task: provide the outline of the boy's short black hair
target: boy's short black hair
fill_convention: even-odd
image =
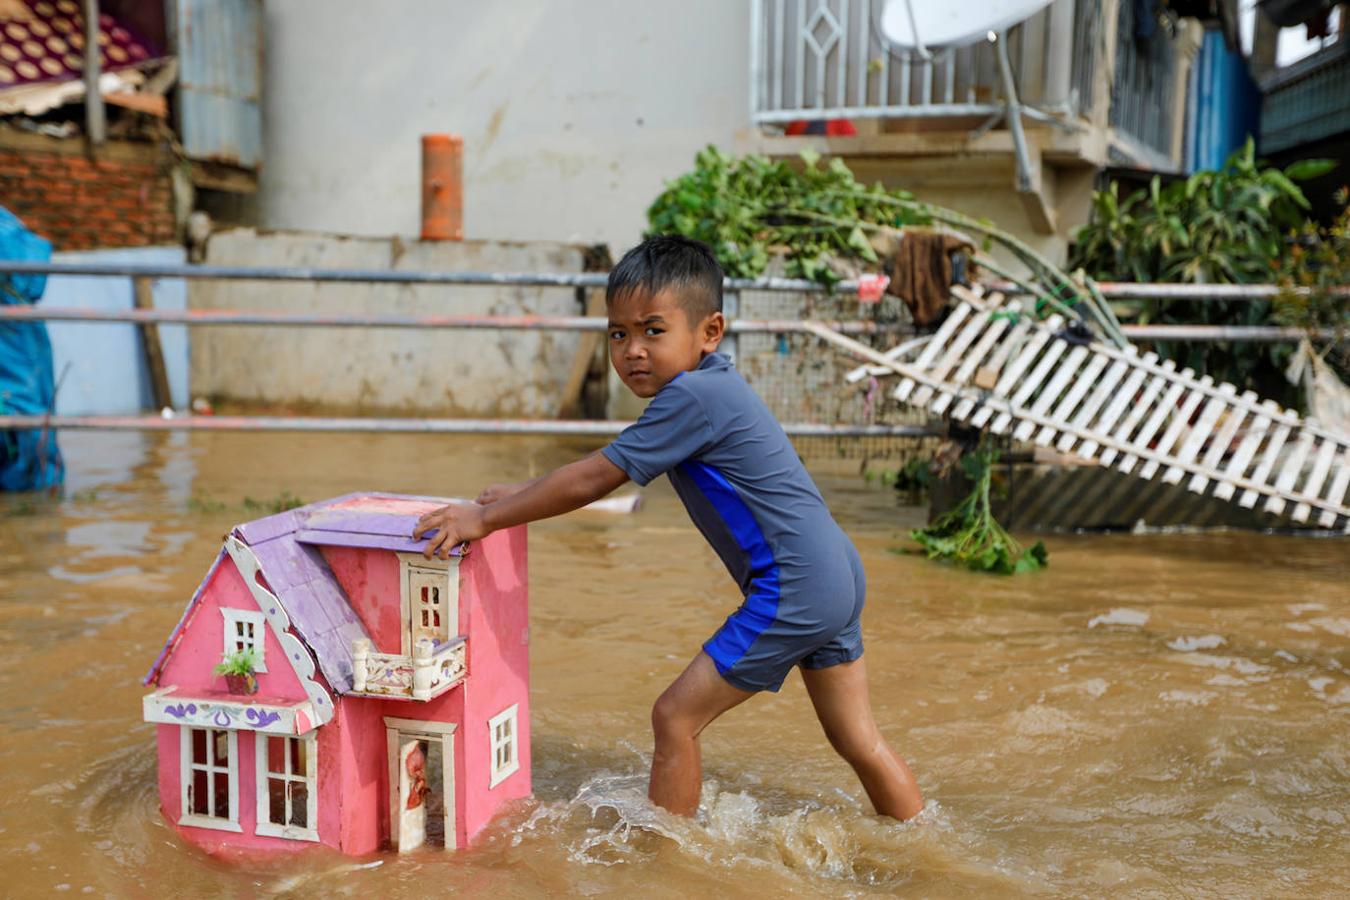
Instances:
[[[610,273],[606,291],[606,305],[634,291],[643,291],[654,295],[664,290],[673,290],[692,324],[696,324],[709,314],[723,310],[723,271],[707,244],[697,240],[677,235],[658,235],[646,239],[628,251]]]

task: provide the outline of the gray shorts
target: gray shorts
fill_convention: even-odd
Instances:
[[[819,554],[820,563],[785,576],[775,570],[755,580],[744,602],[703,646],[726,682],[745,691],[778,691],[790,670],[797,665],[810,669],[821,669],[860,659],[863,653],[860,617],[865,601],[865,577],[860,558],[852,543],[845,540],[839,553]]]

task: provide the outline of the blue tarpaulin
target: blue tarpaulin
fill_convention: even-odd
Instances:
[[[0,414],[48,415],[54,411],[55,391],[52,350],[45,324],[40,322],[0,322]],[[46,429],[0,431],[0,490],[13,491],[35,490],[61,485],[64,475],[64,468],[53,431]],[[35,261],[50,260],[51,243],[29,231],[18,218],[0,205],[0,259]],[[11,275],[0,272],[0,304],[34,304],[41,298],[46,282],[46,275]]]

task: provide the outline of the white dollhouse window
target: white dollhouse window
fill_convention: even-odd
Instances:
[[[224,637],[223,652],[226,655],[245,649],[254,649],[258,663],[255,671],[266,672],[265,657],[265,622],[262,612],[228,608],[220,608],[224,621],[223,633]]]
[[[517,716],[518,704],[514,704],[488,721],[491,746],[490,788],[494,787],[519,769]]]
[[[197,728],[182,726],[181,730],[181,815],[178,824],[237,832],[242,831],[238,823],[238,775],[237,732],[230,730]]]
[[[256,734],[255,739],[257,751],[256,783],[257,787],[257,834],[297,840],[318,841],[317,816],[317,742],[313,734],[302,737]]]

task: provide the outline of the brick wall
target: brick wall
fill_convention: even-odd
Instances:
[[[84,153],[82,141],[48,141],[49,148],[35,141],[13,146],[0,145],[0,202],[22,220],[29,228],[52,241],[57,251],[164,244],[175,240],[172,185],[170,175],[171,158],[151,144],[119,143],[100,150],[98,159],[92,162]]]

